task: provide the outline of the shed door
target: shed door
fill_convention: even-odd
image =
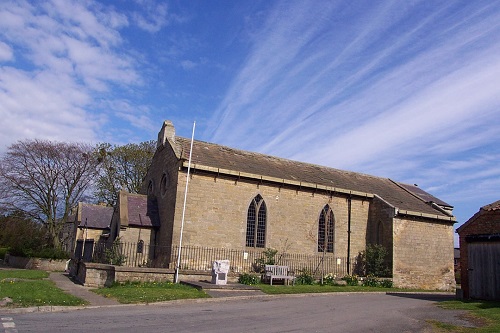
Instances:
[[[493,300],[500,300],[500,242],[476,242],[468,244],[469,288],[471,298]]]

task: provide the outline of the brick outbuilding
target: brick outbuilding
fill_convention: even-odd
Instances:
[[[461,286],[464,298],[471,298],[495,300],[500,300],[500,200],[491,204],[481,207],[479,211],[460,227],[456,230],[460,236]]]

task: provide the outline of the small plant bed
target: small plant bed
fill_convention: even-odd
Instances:
[[[182,299],[187,299],[206,298],[211,297],[202,291],[200,291],[195,288],[179,284],[175,284],[171,282],[153,282],[149,283],[131,282],[124,283],[116,283],[109,287],[92,290],[96,293],[102,296],[115,299],[124,304],[141,303],[150,303],[168,301]]]
[[[442,323],[438,321],[429,321],[434,327],[436,332],[475,332],[479,333],[488,332],[500,332],[500,302],[480,301],[462,301],[457,300],[453,301],[449,301],[441,302],[437,305],[445,309],[460,310],[466,310],[470,312],[466,317],[467,320],[478,326],[474,328],[458,326]]]
[[[13,277],[3,278],[0,282],[0,299],[8,298],[12,300],[12,303],[8,303],[6,307],[20,307],[43,306],[69,306],[86,305],[85,301],[71,295],[64,293],[61,289],[57,288],[53,282],[48,280],[28,280],[23,277],[24,281],[18,278],[23,274],[17,274],[17,277]]]

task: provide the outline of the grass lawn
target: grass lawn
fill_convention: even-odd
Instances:
[[[5,279],[27,279],[31,280],[42,279],[49,277],[49,273],[44,271],[36,270],[28,270],[20,269],[12,270],[8,269],[10,270],[0,270],[0,281],[4,280]]]
[[[183,299],[208,298],[210,296],[195,288],[184,285],[167,282],[139,283],[130,282],[132,283],[119,284],[117,283],[110,287],[93,290],[96,293],[105,297],[113,298],[124,304],[139,303],[149,303],[174,300]]]
[[[423,290],[398,289],[396,288],[373,287],[363,286],[353,286],[341,285],[337,286],[321,285],[316,284],[314,285],[293,285],[295,286],[278,285],[258,284],[257,287],[261,289],[264,293],[269,294],[288,294],[311,293],[345,292],[422,292]]]
[[[470,315],[468,317],[469,320],[478,324],[479,328],[472,328],[460,327],[442,323],[435,321],[431,321],[437,332],[457,332],[461,333],[466,332],[475,332],[479,333],[494,332],[500,332],[500,302],[478,301],[461,301],[457,300],[438,303],[438,306],[446,309],[463,310],[468,310]]]
[[[8,297],[14,301],[7,306],[10,307],[50,306],[72,306],[86,304],[83,300],[65,293],[54,285],[53,281],[46,280],[42,280],[49,276],[47,272],[35,270],[0,270],[0,299]]]

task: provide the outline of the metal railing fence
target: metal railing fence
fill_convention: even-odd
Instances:
[[[166,260],[161,260],[161,267],[176,268],[179,246],[166,247],[150,244],[126,243],[124,242],[109,244],[99,242],[94,244],[92,259],[95,262],[108,263],[133,267],[156,267],[160,256],[167,256]],[[241,250],[222,248],[215,248],[191,246],[181,247],[180,270],[208,271],[212,269],[212,263],[216,260],[230,260],[230,272],[239,273],[259,272],[265,260],[264,249],[258,250]],[[306,271],[318,277],[324,274],[334,274],[341,277],[348,274],[347,257],[337,257],[330,253],[314,255],[278,252],[275,258],[275,264],[288,266],[296,275]],[[351,257],[349,273],[354,271],[356,264],[356,259]]]

